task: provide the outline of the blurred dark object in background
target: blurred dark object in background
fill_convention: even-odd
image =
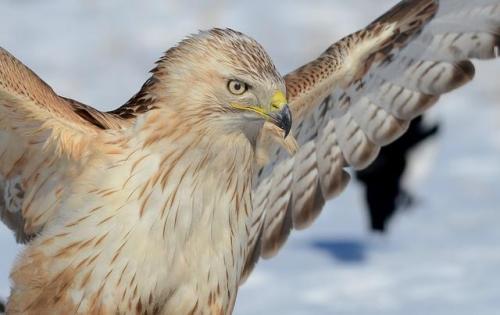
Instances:
[[[0,314],[4,314],[5,312],[5,305],[4,301],[0,298]]]
[[[412,149],[424,140],[436,134],[439,128],[437,124],[429,127],[422,123],[422,115],[412,121],[406,133],[400,138],[394,142],[382,148],[377,158],[368,168],[356,172],[356,177],[365,187],[365,197],[369,213],[370,225],[371,231],[385,233],[390,220],[398,209],[410,207],[413,202],[413,197],[402,185],[402,180],[407,164],[407,155]]]

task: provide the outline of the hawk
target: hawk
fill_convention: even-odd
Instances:
[[[0,48],[0,216],[26,247],[11,270],[12,290],[6,309],[9,314],[231,314],[238,290],[260,257],[269,258],[276,254],[292,230],[309,227],[327,200],[341,193],[350,179],[345,167],[364,168],[375,158],[380,148],[402,135],[412,120],[438,101],[440,96],[469,82],[475,74],[471,60],[496,58],[500,42],[500,0],[405,0],[363,29],[335,43],[314,60],[282,78],[263,48],[252,38],[230,29],[212,29],[189,37],[164,54],[139,92],[120,108],[104,113],[80,102],[60,96],[11,54]]]

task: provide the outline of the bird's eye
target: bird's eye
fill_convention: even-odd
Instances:
[[[237,95],[241,95],[247,91],[248,89],[248,88],[247,84],[237,80],[230,80],[228,83],[228,89],[232,94]]]

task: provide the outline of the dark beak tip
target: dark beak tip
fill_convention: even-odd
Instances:
[[[286,138],[289,134],[291,130],[292,124],[292,115],[288,105],[286,105],[282,110],[280,113],[279,117],[280,121],[280,125],[279,127],[284,130],[285,133],[284,138]]]
[[[284,138],[288,138],[287,137],[290,133],[290,129],[284,129],[285,134],[284,132]]]

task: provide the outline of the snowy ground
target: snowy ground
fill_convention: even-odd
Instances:
[[[444,124],[439,140],[417,155],[410,183],[421,199],[419,206],[399,216],[392,226],[392,234],[386,239],[374,239],[365,233],[365,215],[359,188],[354,184],[339,198],[329,203],[317,223],[307,231],[294,233],[282,251],[273,260],[261,262],[241,291],[236,306],[235,314],[468,314],[500,314],[500,205],[500,90],[497,85],[500,61],[480,64],[477,81],[466,88],[443,99],[433,113]],[[228,26],[252,35],[266,47],[280,69],[285,73],[318,54],[332,41],[364,25],[396,1],[385,0],[275,1],[257,0],[241,2],[218,1],[207,4],[201,1],[102,1],[92,0],[66,1],[3,0],[0,4],[0,44],[31,67],[60,93],[107,110],[126,101],[140,86],[156,58],[166,49],[187,34],[213,26]],[[3,225],[0,229],[0,296],[9,295],[8,270],[19,248]]]

